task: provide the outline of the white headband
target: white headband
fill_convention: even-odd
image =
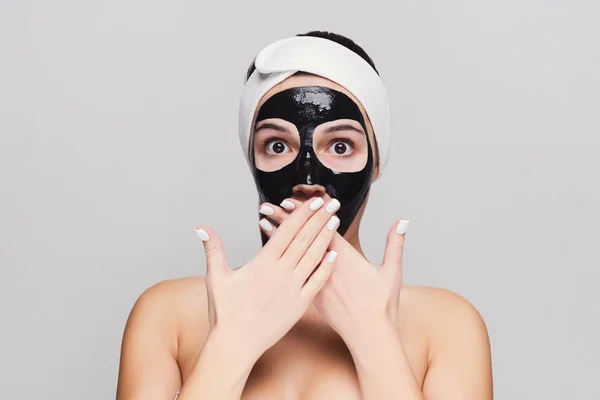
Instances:
[[[246,157],[249,163],[249,142],[254,114],[261,98],[273,87],[295,73],[300,71],[324,77],[342,86],[355,96],[364,108],[370,120],[379,150],[379,176],[388,162],[390,147],[390,126],[389,105],[387,92],[379,76],[367,61],[346,47],[328,39],[305,36],[299,36],[279,40],[265,47],[257,56],[254,63],[256,68],[247,81],[241,96],[239,114],[239,138]]]

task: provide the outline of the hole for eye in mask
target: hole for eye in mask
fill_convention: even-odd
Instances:
[[[297,158],[300,147],[300,137],[296,126],[289,122],[279,118],[268,118],[257,123],[252,136],[253,161],[255,168],[262,171],[269,172],[278,170],[293,162]]]
[[[312,145],[313,151],[321,163],[328,168],[335,172],[355,172],[363,170],[367,164],[368,156],[368,141],[363,129],[357,121],[345,119],[327,122],[316,127],[313,134],[312,141]]]

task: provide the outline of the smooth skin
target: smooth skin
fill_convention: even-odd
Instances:
[[[404,220],[393,225],[388,234],[383,262],[379,267],[370,263],[336,232],[329,247],[340,254],[337,264],[344,266],[340,270],[332,273],[326,286],[315,297],[314,305],[330,326],[337,332],[347,345],[353,358],[357,369],[361,392],[366,399],[391,399],[396,398],[423,399],[420,386],[413,373],[396,330],[402,270],[402,252],[404,245],[404,234],[398,233],[398,226],[404,227],[408,221]],[[271,218],[278,223],[284,224],[288,216],[282,209],[273,205],[266,205],[275,211]],[[296,207],[301,207],[302,203],[293,199],[286,199]],[[264,231],[270,238],[276,230]]]
[[[322,288],[330,275],[334,264],[326,260],[317,267],[335,232],[326,226],[329,221],[338,219],[323,206],[324,202],[322,198],[313,198],[300,206],[298,211],[285,220],[269,242],[251,262],[234,271],[228,267],[222,245],[214,232],[204,241],[207,259],[207,288],[210,320],[209,337],[217,343],[222,343],[218,348],[226,347],[231,343],[235,343],[237,363],[245,367],[238,372],[240,377],[246,377],[260,356],[284,336],[307,310],[315,296]],[[220,357],[219,352],[202,354],[195,366],[189,384],[182,387],[180,399],[240,398],[246,379],[240,379],[230,382],[220,377],[231,373],[228,369],[218,370],[213,367]]]
[[[152,286],[139,296],[127,322],[122,343],[117,400],[172,399],[179,390],[179,400],[202,399],[425,399],[432,400],[461,399],[492,400],[492,380],[490,346],[486,326],[476,309],[462,297],[443,289],[409,285],[402,282],[402,256],[406,235],[396,233],[397,220],[388,233],[384,259],[381,265],[370,263],[361,251],[358,230],[366,202],[343,238],[326,226],[333,217],[326,206],[331,200],[319,185],[301,185],[290,200],[294,210],[284,210],[278,205],[268,205],[274,212],[264,216],[276,226],[271,231],[263,230],[271,238],[252,261],[237,270],[228,269],[222,242],[212,229],[202,226],[210,239],[204,242],[207,261],[207,276],[167,280]],[[344,92],[360,105],[354,97],[338,85],[321,77],[301,75],[289,78],[267,93],[262,102],[277,91],[296,86],[322,85]],[[314,198],[323,198],[325,204],[317,210],[309,210]],[[330,249],[338,254],[332,263],[326,260]],[[374,143],[371,127],[367,124],[369,138]]]

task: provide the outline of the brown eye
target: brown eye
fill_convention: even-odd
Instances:
[[[347,156],[351,154],[352,153],[352,149],[350,145],[348,143],[340,141],[336,141],[338,142],[335,142],[330,146],[329,151],[334,154],[340,156]]]
[[[269,143],[268,143],[266,147],[267,149],[267,153],[276,155],[283,154],[289,151],[289,148],[284,142],[280,141],[273,141]]]

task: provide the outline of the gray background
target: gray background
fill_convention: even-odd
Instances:
[[[329,29],[352,37],[374,58],[391,94],[394,135],[392,160],[381,181],[375,184],[361,233],[366,252],[376,261],[380,260],[388,227],[399,217],[411,218],[405,255],[405,280],[409,283],[445,287],[467,297],[485,317],[491,337],[497,399],[600,399],[598,359],[600,355],[598,295],[600,222],[599,99],[600,82],[599,1],[513,1],[291,2],[271,1],[221,2],[104,0],[96,1],[2,1],[0,11],[0,216],[1,316],[0,397],[8,399],[114,399],[122,331],[132,305],[142,290],[161,280],[205,273],[202,245],[192,230],[197,223],[209,224],[223,237],[232,265],[239,265],[259,250],[255,191],[237,139],[237,105],[245,69],[258,50],[273,40],[312,29]]]

